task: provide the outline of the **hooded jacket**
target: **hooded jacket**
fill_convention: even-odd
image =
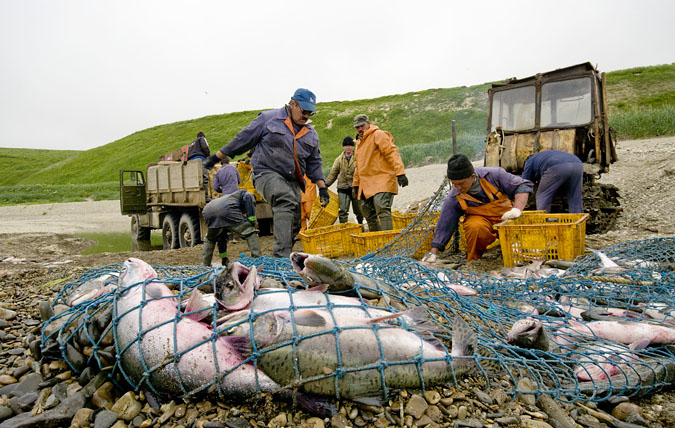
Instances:
[[[364,132],[362,140],[357,146],[355,151],[356,163],[353,182],[353,186],[359,186],[358,197],[362,199],[367,199],[378,193],[386,192],[398,194],[397,176],[405,174],[404,166],[397,147],[395,146],[393,137],[389,132],[381,130],[376,126],[371,124],[369,129]]]

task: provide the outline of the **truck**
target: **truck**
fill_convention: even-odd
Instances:
[[[222,195],[212,189],[213,176],[221,166],[217,164],[209,173],[208,189],[204,188],[202,173],[202,161],[198,159],[186,161],[184,154],[177,156],[162,156],[159,161],[147,165],[145,172],[138,170],[120,170],[119,174],[121,214],[130,216],[132,251],[146,251],[151,249],[150,238],[151,230],[162,229],[162,249],[173,249],[191,247],[201,243],[207,231],[207,227],[201,212],[207,202],[207,196],[212,199]],[[256,215],[261,235],[269,235],[272,231],[272,212],[271,207],[254,188],[251,181],[251,166],[245,162],[232,162],[239,172],[241,179],[239,187],[252,193],[256,199]]]
[[[576,155],[584,163],[584,174],[582,191],[584,210],[591,215],[586,226],[587,233],[601,233],[612,229],[621,211],[618,189],[614,186],[597,182],[602,173],[608,172],[609,166],[617,160],[614,136],[609,126],[605,74],[600,73],[591,63],[587,62],[520,79],[512,78],[503,83],[493,85],[488,91],[488,113],[484,165],[501,167],[512,173],[520,175],[529,156],[540,151],[556,149]],[[554,200],[553,212],[563,212],[565,202],[559,197]]]

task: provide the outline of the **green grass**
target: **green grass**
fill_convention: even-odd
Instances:
[[[83,255],[97,254],[107,252],[115,253],[120,252],[126,252],[131,251],[131,239],[129,233],[87,233],[77,234],[78,237],[94,241],[96,244],[82,252]],[[162,249],[162,240],[161,231],[153,231],[151,234],[151,241],[152,249]]]
[[[658,107],[651,107],[636,109],[624,112],[618,112],[611,117],[610,124],[611,128],[615,130],[619,139],[635,139],[668,135],[673,135],[675,132],[675,104]]]
[[[116,181],[112,182],[107,182],[88,184],[68,184],[56,185],[52,184],[16,185],[6,185],[0,186],[0,206],[13,205],[54,203],[69,202],[77,202],[91,200],[114,200],[119,199],[119,182]]]
[[[259,109],[243,112],[215,115],[157,126],[136,132],[119,140],[85,151],[65,151],[0,148],[0,205],[93,200],[119,199],[118,178],[120,169],[144,170],[146,165],[192,141],[199,130],[205,132],[212,151],[218,150],[229,141],[258,114]],[[351,120],[357,113],[367,113],[373,124],[392,133],[407,167],[445,161],[451,153],[451,121],[456,120],[459,151],[474,156],[483,151],[487,112],[487,91],[491,84],[484,83],[467,87],[437,88],[371,99],[319,103],[313,121],[320,138],[324,170],[329,169],[342,150],[341,142],[345,135],[355,135]],[[675,101],[675,63],[615,71],[606,73],[610,122],[621,138],[640,138],[675,134],[672,111]],[[280,107],[289,100],[280,100],[277,105],[261,107],[261,110]]]

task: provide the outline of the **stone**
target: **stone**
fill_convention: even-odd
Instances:
[[[133,391],[128,391],[113,404],[110,410],[114,412],[118,415],[120,419],[126,421],[130,421],[134,419],[140,412],[142,408],[142,404],[137,400]]]
[[[87,408],[83,408],[78,410],[73,418],[71,422],[70,428],[81,428],[89,426],[89,419],[92,413],[93,413],[93,409]]]
[[[642,411],[640,407],[632,403],[628,402],[623,402],[614,407],[611,413],[613,416],[622,421],[626,421],[632,415],[636,414],[642,416]]]
[[[441,399],[441,395],[436,391],[434,390],[424,391],[424,397],[428,404],[433,405],[439,403]]]
[[[549,424],[541,420],[533,419],[527,419],[522,422],[524,427],[533,428],[554,428]]]
[[[94,393],[92,397],[92,402],[96,407],[101,408],[105,408],[109,410],[112,406],[112,390],[114,386],[111,382],[106,382],[98,388]]]
[[[118,419],[118,415],[111,411],[104,409],[96,414],[94,422],[93,428],[110,428]]]
[[[301,424],[300,425],[301,428],[325,428],[325,425],[323,420],[317,417],[312,417],[310,418],[309,418]]]
[[[480,402],[486,405],[490,405],[494,404],[494,402],[491,396],[483,391],[477,388],[474,388],[473,391],[476,396]]]
[[[426,400],[421,396],[417,394],[413,394],[408,402],[405,407],[405,413],[412,416],[416,419],[419,419],[423,415],[425,411],[429,406]]]
[[[33,416],[30,412],[26,412],[19,414],[0,423],[0,428],[31,428],[39,426],[55,427],[68,426],[70,422],[78,410],[84,407],[85,402],[85,398],[82,394],[78,394],[72,397],[69,397],[61,403],[55,408]]]
[[[351,426],[351,424],[349,420],[343,415],[339,413],[338,413],[331,418],[331,426],[337,428],[346,428]]]
[[[436,423],[441,423],[443,419],[443,414],[439,407],[435,405],[431,405],[426,409],[425,413],[431,420],[432,421]]]
[[[282,412],[272,419],[270,421],[268,424],[268,428],[278,428],[285,427],[288,421],[288,418],[286,413]]]
[[[12,416],[13,415],[13,411],[9,407],[2,405],[4,406],[0,406],[0,421],[2,421]]]
[[[43,380],[42,376],[36,373],[31,373],[26,375],[22,381],[18,383],[16,387],[12,390],[11,394],[15,396],[19,396],[31,392],[38,392],[40,384]]]
[[[468,415],[468,411],[467,407],[462,405],[463,406],[459,406],[458,411],[457,418],[461,420],[466,419],[466,418]]]
[[[1,375],[0,376],[0,384],[5,385],[7,385],[12,384],[17,382],[17,378],[16,377],[5,374]]]
[[[517,387],[518,391],[536,391],[537,387],[531,379],[527,378],[521,378],[518,382]],[[526,393],[521,393],[518,397],[519,401],[527,405],[533,406],[537,403],[534,394]]]

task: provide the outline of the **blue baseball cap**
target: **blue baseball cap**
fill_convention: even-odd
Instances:
[[[317,110],[315,109],[316,99],[315,94],[307,89],[303,88],[297,89],[292,97],[292,99],[299,103],[299,104],[303,110],[308,110],[314,112]]]

